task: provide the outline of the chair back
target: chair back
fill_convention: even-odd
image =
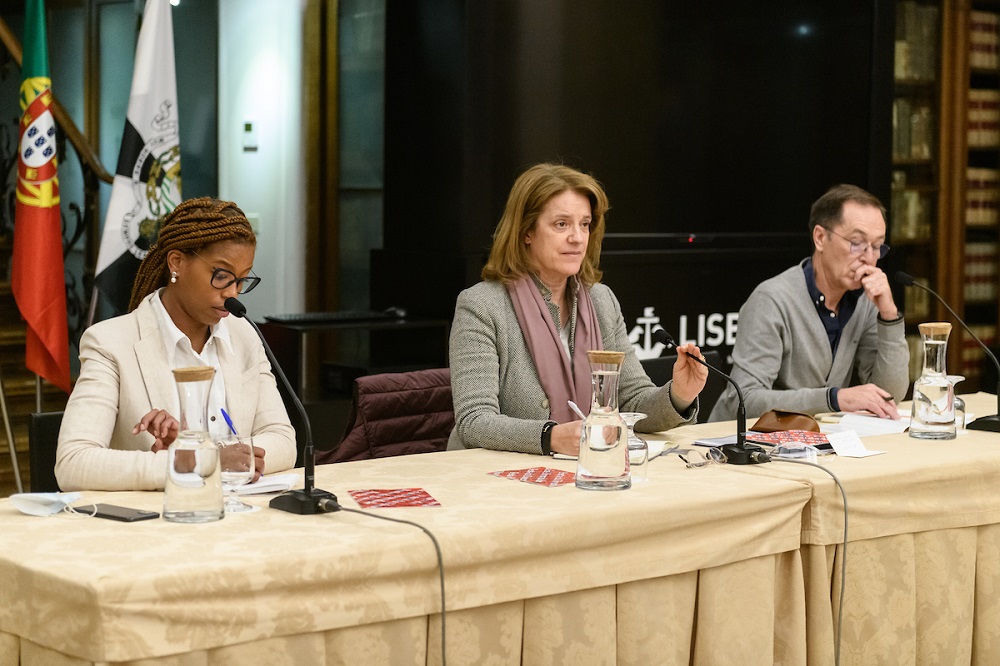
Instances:
[[[700,395],[700,402],[698,422],[702,423],[707,421],[715,404],[728,383],[725,379],[710,370],[706,384]],[[673,367],[677,358],[676,354],[650,359],[645,359],[640,361],[648,376],[657,386],[661,386],[671,379],[673,375]],[[722,370],[722,359],[718,351],[712,350],[703,353],[707,363]]]
[[[29,423],[29,446],[30,488],[31,492],[56,492],[60,491],[54,472],[59,431],[63,417],[63,411],[57,412],[31,413]]]
[[[316,452],[316,463],[322,464],[446,450],[449,434],[454,426],[454,417],[449,368],[398,373],[390,373],[360,377],[354,382],[352,403],[346,432],[340,443],[333,450]]]

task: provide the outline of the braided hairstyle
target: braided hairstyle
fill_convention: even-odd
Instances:
[[[215,242],[229,240],[255,245],[256,237],[243,211],[232,202],[221,201],[207,196],[183,201],[163,219],[157,240],[139,266],[133,286],[129,307],[131,313],[147,295],[168,283],[167,253],[171,250],[197,250]]]

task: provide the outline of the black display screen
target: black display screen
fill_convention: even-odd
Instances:
[[[620,298],[627,329],[641,338],[653,317],[679,340],[694,340],[729,357],[738,310],[757,283],[780,272],[811,253],[807,224],[811,203],[831,186],[843,182],[861,185],[888,203],[891,179],[894,13],[893,0],[795,0],[695,2],[684,0],[403,0],[387,4],[385,217],[383,249],[373,254],[372,306],[402,305],[413,312],[450,317],[458,290],[475,282],[513,181],[529,164],[559,160],[593,174],[604,184],[611,203],[602,259],[605,280]],[[392,277],[398,272],[434,277],[409,283]]]
[[[556,158],[589,170],[604,183],[612,203],[608,233],[737,234],[806,233],[809,205],[831,185],[848,181],[887,196],[890,166],[892,19],[871,0],[731,2],[573,0],[553,3],[515,3],[497,16],[496,59],[502,107],[494,113],[502,140],[497,143],[497,156],[515,172],[519,165]]]

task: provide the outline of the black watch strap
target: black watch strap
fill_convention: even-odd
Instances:
[[[541,433],[541,447],[543,455],[551,455],[551,434],[552,430],[557,424],[556,422],[548,421],[543,426]]]

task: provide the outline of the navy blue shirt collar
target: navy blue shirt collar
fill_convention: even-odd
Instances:
[[[806,284],[810,297],[816,308],[819,317],[827,333],[831,346],[832,355],[835,356],[842,332],[848,323],[855,310],[863,289],[847,291],[840,300],[838,312],[834,312],[826,306],[826,299],[816,285],[814,268],[811,258],[807,258],[802,264]]]

